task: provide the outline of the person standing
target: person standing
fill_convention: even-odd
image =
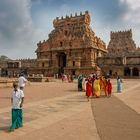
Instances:
[[[117,92],[120,93],[122,92],[122,81],[118,75],[117,80]]]
[[[14,82],[13,85],[13,89],[14,87],[11,98],[12,110],[12,124],[9,130],[9,132],[14,131],[14,129],[15,129],[19,128],[23,126],[22,117],[22,108],[24,100],[24,92],[20,89],[18,89],[18,84]]]
[[[94,82],[96,78],[96,75],[94,73],[91,79],[92,85],[92,96],[96,95],[94,93]]]
[[[101,97],[100,96],[100,81],[98,76],[97,76],[94,82],[94,86],[93,84],[94,90],[94,94],[96,97],[97,98]]]
[[[70,76],[71,75],[67,74],[67,81],[69,84],[70,80]]]
[[[21,90],[23,90],[26,82],[27,81],[24,76],[24,74],[20,74],[20,77],[18,79],[18,84]]]
[[[108,80],[106,76],[104,79],[104,90],[105,96],[108,96]]]
[[[100,79],[100,85],[101,93],[104,92],[105,96],[107,96],[106,89],[106,84],[107,86],[106,82],[107,84],[106,80],[107,81],[104,76],[101,76]]]
[[[71,73],[70,78],[70,79],[72,83],[74,79],[74,75],[72,74]]]
[[[83,89],[82,85],[83,77],[84,76],[80,75],[78,77],[78,91],[82,91]]]
[[[88,80],[88,78],[84,77],[83,76],[82,86],[84,91],[86,91],[86,84]]]
[[[85,79],[87,80],[86,87],[86,93],[87,99],[89,102],[89,97],[93,96],[92,95],[92,83],[90,79]]]
[[[111,97],[112,91],[112,82],[111,84],[110,79],[108,79],[107,84],[107,91],[108,97]]]

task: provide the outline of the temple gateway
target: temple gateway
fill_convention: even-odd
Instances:
[[[76,12],[74,17],[72,15],[64,17],[54,19],[53,23],[54,31],[53,29],[49,35],[48,40],[44,40],[43,42],[40,41],[37,45],[38,47],[36,51],[37,57],[38,73],[42,73],[45,75],[53,73],[60,73],[58,74],[65,73],[72,73],[75,75],[79,75],[80,73],[85,74],[89,74],[95,72],[100,72],[100,70],[96,63],[96,59],[99,55],[101,57],[105,55],[107,52],[106,46],[104,42],[98,37],[97,37],[93,31],[90,26],[90,16],[87,10],[84,14],[80,13],[78,16]]]

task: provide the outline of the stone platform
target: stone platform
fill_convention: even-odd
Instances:
[[[18,78],[1,78],[0,76],[0,88],[8,88],[13,86],[13,82],[18,82]],[[26,85],[30,85],[30,82],[28,81],[27,80]]]

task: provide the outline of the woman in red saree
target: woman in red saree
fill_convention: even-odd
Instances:
[[[111,80],[108,80],[107,85],[107,87],[108,97],[110,97],[112,93],[112,85],[110,81]]]
[[[92,84],[90,80],[88,79],[86,80],[88,80],[86,84],[86,93],[87,99],[89,102],[89,97],[92,96]]]

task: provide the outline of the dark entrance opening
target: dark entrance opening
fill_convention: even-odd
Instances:
[[[66,54],[64,53],[60,53],[58,58],[59,58],[58,62],[59,68],[59,74],[60,74],[64,73],[64,69],[66,66]]]
[[[8,70],[2,68],[1,71],[1,75],[0,76],[5,77],[9,76],[8,75]]]
[[[109,76],[112,76],[112,70],[109,70]]]
[[[133,76],[139,76],[139,72],[138,68],[133,68],[132,72]]]
[[[124,68],[124,76],[130,76],[130,69],[131,68],[128,67]]]
[[[74,75],[75,75],[75,70],[71,70],[71,74]]]

